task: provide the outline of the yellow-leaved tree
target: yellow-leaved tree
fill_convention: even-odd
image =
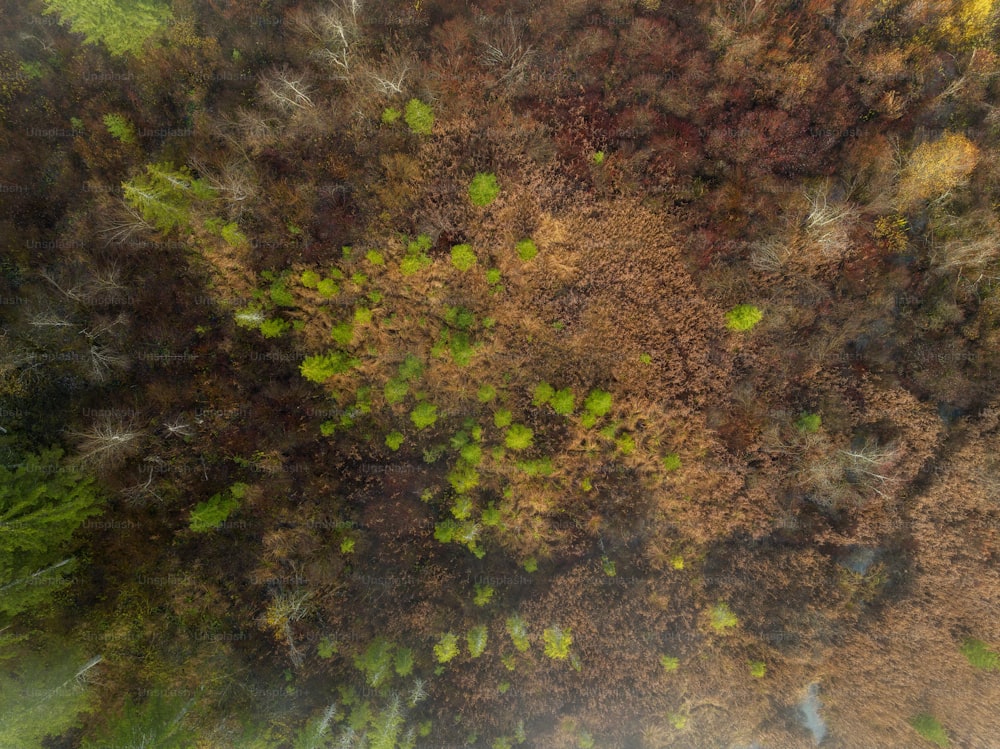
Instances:
[[[979,148],[962,134],[948,133],[937,140],[919,145],[910,155],[900,177],[896,199],[899,208],[904,211],[913,208],[922,201],[942,198],[966,181],[978,162]]]

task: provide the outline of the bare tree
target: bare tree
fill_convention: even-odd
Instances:
[[[69,432],[70,436],[76,439],[78,444],[78,453],[77,458],[82,464],[99,468],[110,468],[118,466],[128,457],[136,452],[144,435],[143,430],[136,428],[130,420],[114,414],[108,414],[99,419],[83,432]]]
[[[319,12],[298,11],[292,15],[292,22],[298,30],[313,40],[315,45],[311,51],[312,56],[329,65],[337,77],[347,80],[354,67],[354,49],[360,37],[359,15],[361,10],[360,0],[347,0],[345,2]]]
[[[806,191],[805,196],[809,206],[809,211],[804,222],[805,231],[811,240],[817,244],[823,257],[827,259],[837,258],[843,255],[847,248],[850,228],[858,215],[857,209],[847,201],[833,201],[830,197],[830,183],[826,181],[814,188]]]
[[[535,55],[533,46],[525,42],[512,14],[508,12],[505,17],[505,22],[497,32],[484,42],[484,49],[481,57],[484,65],[497,71],[499,75],[498,83],[517,83],[523,79]]]
[[[280,590],[272,599],[265,612],[264,619],[267,624],[286,641],[289,649],[289,656],[296,668],[301,668],[304,661],[303,653],[296,645],[292,624],[305,618],[311,613],[313,608],[311,600],[312,594],[308,591],[302,590],[288,591]]]
[[[107,237],[106,245],[115,244],[122,244],[132,240],[135,236],[153,231],[154,227],[142,217],[139,211],[122,200],[118,206],[117,212],[106,219],[106,227],[100,231]]]
[[[315,105],[310,97],[310,88],[305,75],[292,70],[286,66],[275,70],[262,77],[261,84],[261,92],[266,101],[276,108],[290,114],[296,111],[311,109]]]
[[[383,64],[383,70],[369,73],[376,91],[381,94],[388,96],[402,94],[405,81],[410,68],[409,62],[395,54],[389,56]]]

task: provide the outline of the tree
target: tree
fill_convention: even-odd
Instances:
[[[74,558],[66,553],[66,547],[72,535],[85,519],[100,512],[98,494],[92,478],[85,477],[61,463],[62,451],[51,449],[36,455],[30,455],[12,472],[0,464],[0,592],[0,615],[12,616],[49,601],[55,591],[67,584],[65,576],[72,569]]]
[[[156,690],[147,702],[137,704],[133,699],[127,699],[121,711],[96,739],[85,739],[81,749],[100,749],[104,747],[154,747],[158,749],[182,749],[193,745],[195,738],[193,732],[182,724],[194,701],[194,697],[186,698],[182,695],[165,695],[162,690]]]
[[[74,32],[84,34],[86,43],[104,43],[111,53],[119,56],[128,53],[139,55],[147,39],[164,29],[173,16],[168,5],[154,0],[47,0],[45,14],[57,13]]]
[[[428,135],[432,133],[434,122],[434,115],[431,107],[417,99],[409,99],[406,105],[404,112],[404,120],[413,132],[422,135]]]
[[[103,661],[100,655],[86,660],[75,651],[58,647],[47,647],[35,653],[20,653],[14,668],[0,670],[0,746],[22,749],[41,749],[46,736],[59,736],[75,724],[78,714],[89,707],[90,697],[87,685],[91,670]]]
[[[979,160],[979,149],[966,136],[956,133],[948,133],[937,140],[921,144],[912,152],[901,175],[897,195],[897,202],[902,210],[912,209],[923,200],[937,200],[947,197],[953,189],[965,183]]]
[[[187,228],[190,223],[190,210],[197,202],[213,199],[217,192],[205,181],[195,178],[185,166],[175,169],[171,163],[147,164],[145,175],[140,175],[122,184],[126,203],[138,211],[146,222],[163,231],[168,231],[175,227]]]
[[[566,660],[569,656],[569,649],[572,643],[572,637],[569,629],[564,629],[558,626],[554,626],[544,630],[543,635],[544,647],[544,651],[547,656],[553,659],[560,660]]]

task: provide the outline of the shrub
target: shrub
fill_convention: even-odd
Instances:
[[[202,533],[219,527],[239,505],[239,500],[244,496],[247,486],[243,484],[235,484],[226,491],[215,494],[210,499],[200,503],[191,511],[189,525],[192,531]]]
[[[751,330],[761,321],[763,314],[760,309],[755,306],[744,304],[735,307],[726,313],[726,317],[727,327],[731,330],[739,332],[743,332]]]
[[[821,425],[821,418],[819,414],[803,412],[796,422],[796,427],[802,432],[808,434],[814,433],[818,431]]]
[[[456,493],[462,494],[470,491],[479,485],[479,474],[473,467],[463,461],[459,461],[448,475],[448,479]]]
[[[474,443],[470,443],[462,447],[459,452],[462,459],[471,466],[476,466],[481,462],[482,456],[482,449],[480,445]]]
[[[350,322],[343,322],[334,326],[331,331],[331,336],[334,341],[340,345],[345,347],[350,345],[353,339],[354,325]]]
[[[1000,654],[990,649],[987,643],[974,638],[967,638],[963,643],[960,650],[962,654],[969,662],[975,668],[988,671],[1000,671]]]
[[[454,634],[449,632],[441,636],[438,642],[433,649],[436,660],[442,664],[447,663],[459,654],[459,650],[457,638]]]
[[[127,144],[135,142],[136,138],[134,127],[131,122],[124,116],[117,114],[110,113],[103,116],[103,120],[109,133],[119,141]]]
[[[305,358],[300,366],[300,373],[307,379],[313,382],[322,383],[334,376],[345,372],[352,368],[360,365],[360,360],[352,357],[343,352],[330,352],[323,355],[316,355]]]
[[[529,238],[516,242],[515,248],[517,253],[522,260],[526,262],[531,260],[538,255],[538,249],[535,243]]]
[[[529,448],[533,443],[533,433],[531,429],[524,425],[520,424],[514,424],[507,429],[505,437],[505,444],[507,448],[514,450],[523,450]]]
[[[569,629],[563,629],[558,626],[553,626],[543,631],[544,651],[547,656],[553,659],[564,660],[569,657],[569,649],[572,643],[572,637]]]
[[[681,461],[677,453],[670,453],[664,457],[662,462],[665,471],[671,472],[681,468]]]
[[[416,240],[409,242],[407,248],[406,255],[400,263],[400,272],[405,276],[410,276],[431,265],[433,261],[427,253],[432,245],[432,241],[428,235],[419,235]]]
[[[549,402],[555,393],[554,389],[550,384],[543,382],[535,386],[533,393],[533,404],[537,407]]]
[[[500,189],[495,175],[491,173],[478,173],[473,177],[468,190],[470,198],[473,204],[480,207],[484,207],[492,203],[499,193]]]
[[[410,416],[411,420],[418,430],[432,426],[437,421],[437,413],[436,406],[427,402],[421,402],[412,410]]]
[[[526,623],[520,615],[514,614],[506,619],[506,629],[514,644],[518,651],[523,652],[527,651],[530,646],[529,636],[527,630]]]
[[[521,461],[517,463],[517,467],[529,476],[548,476],[555,472],[554,466],[550,457],[547,456],[534,460]]]
[[[383,637],[378,637],[369,644],[364,652],[354,658],[354,666],[365,675],[367,684],[371,687],[377,689],[384,685],[391,677],[392,658],[393,644]]]
[[[477,584],[474,587],[474,605],[481,607],[488,605],[492,598],[495,592],[493,586]]]
[[[713,629],[720,634],[724,633],[738,625],[738,619],[726,603],[719,601],[712,609],[710,615],[710,623]]]
[[[458,527],[455,521],[451,519],[446,519],[439,522],[435,525],[435,531],[434,536],[437,541],[441,543],[449,543],[453,540]]]
[[[409,385],[403,380],[394,378],[389,380],[385,385],[383,391],[387,404],[393,405],[402,402],[405,398],[409,391]]]
[[[924,712],[910,719],[909,723],[920,736],[940,747],[946,747],[950,745],[950,740],[945,730],[938,720],[933,716]]]
[[[394,666],[397,674],[402,677],[406,677],[412,673],[414,662],[412,650],[408,648],[399,648],[395,655],[395,662]]]
[[[340,290],[338,285],[332,278],[327,278],[319,281],[316,288],[319,294],[326,298],[331,298],[337,295]]]
[[[405,107],[404,120],[413,132],[422,135],[427,135],[431,134],[434,122],[434,115],[431,107],[417,99],[409,99]]]
[[[589,394],[584,403],[584,407],[587,412],[596,418],[600,418],[606,415],[610,410],[612,406],[612,395],[608,392],[601,390],[593,390]]]
[[[393,431],[386,436],[385,443],[391,450],[396,451],[400,448],[404,440],[404,436],[398,431]]]
[[[278,306],[285,307],[295,307],[294,297],[284,284],[283,281],[278,280],[273,282],[269,290],[269,294],[272,302]]]
[[[286,331],[291,328],[290,324],[278,318],[273,318],[264,321],[260,324],[259,329],[262,334],[265,338],[274,338],[279,337]]]
[[[451,252],[451,262],[457,269],[464,272],[470,270],[477,262],[477,257],[469,244],[460,244],[452,247]]]
[[[408,354],[398,368],[398,374],[401,379],[410,382],[420,378],[423,373],[424,365],[420,358],[413,354]]]
[[[562,415],[572,415],[575,405],[575,396],[571,389],[567,388],[552,393],[549,403],[556,413]]]
[[[477,658],[484,652],[487,645],[488,635],[486,625],[479,625],[471,629],[467,634],[467,642],[471,658]]]
[[[491,501],[488,507],[483,509],[481,515],[481,522],[484,527],[493,527],[499,525],[501,520],[500,512]]]

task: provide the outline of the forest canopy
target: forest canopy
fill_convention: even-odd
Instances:
[[[0,747],[86,749],[138,745],[272,749],[461,747],[988,747],[1000,733],[1000,462],[996,375],[1000,360],[1000,224],[997,7],[993,0],[789,2],[346,0],[34,0],[3,3],[0,109]]]

